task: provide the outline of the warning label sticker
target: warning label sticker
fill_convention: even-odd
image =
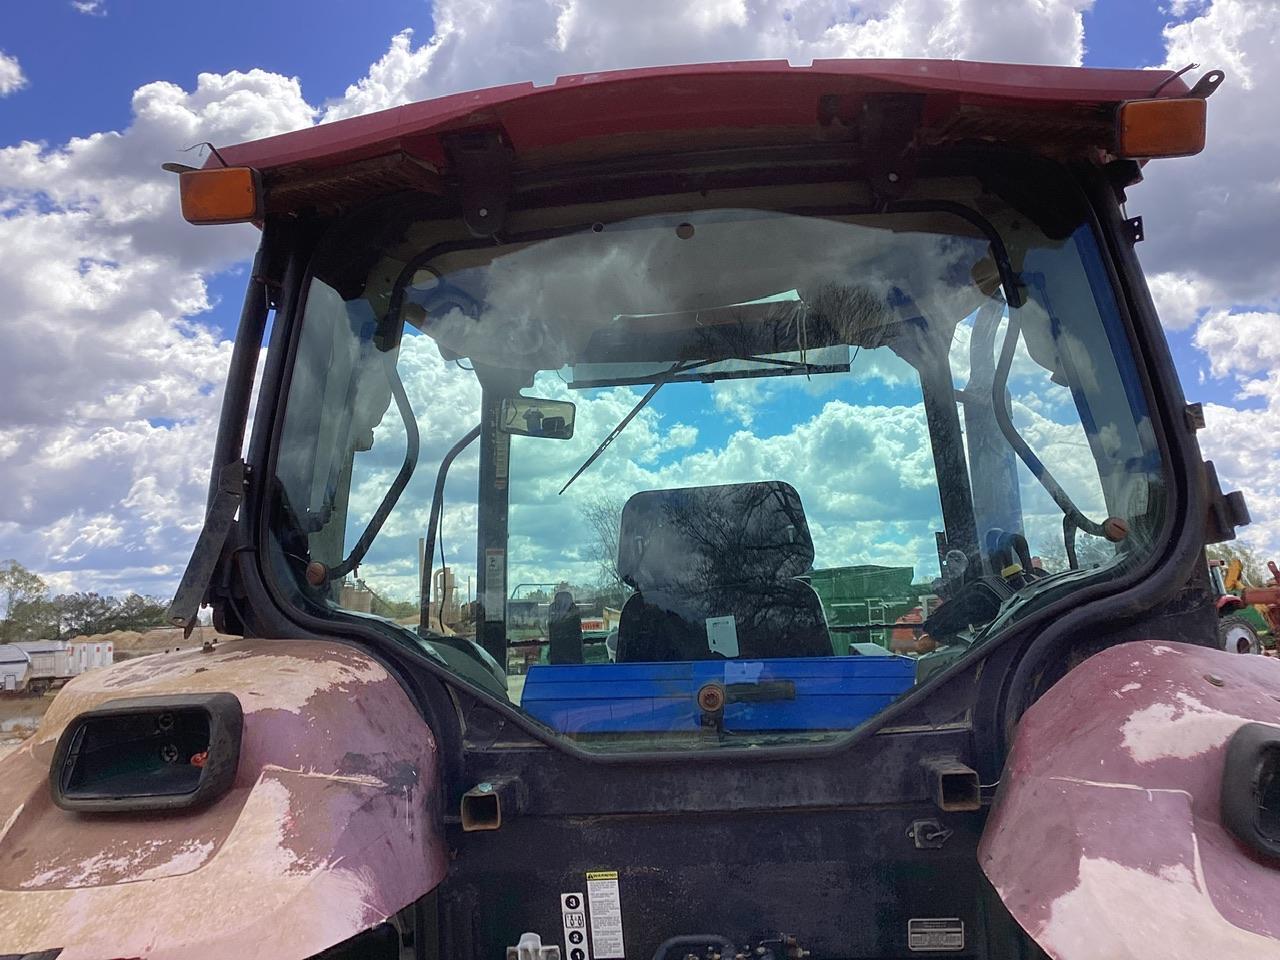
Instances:
[[[618,878],[617,871],[598,871],[586,873],[592,950],[597,960],[625,960],[625,955]]]
[[[505,619],[505,602],[506,598],[505,579],[505,551],[501,549],[487,548],[485,552],[485,587],[483,600],[485,621],[501,621]]]
[[[587,924],[585,895],[579,892],[561,893],[562,918],[565,946],[565,957],[569,960],[590,960],[587,938]]]
[[[943,952],[960,951],[964,949],[965,939],[963,922],[958,918],[917,918],[908,920],[908,945],[910,950],[918,952]]]

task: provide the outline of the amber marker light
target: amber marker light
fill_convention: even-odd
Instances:
[[[260,178],[256,171],[248,167],[227,167],[209,169],[187,170],[180,173],[179,178],[182,215],[191,224],[223,224],[260,220],[262,216],[262,191]]]
[[[1119,156],[1130,159],[1143,159],[1197,155],[1204,148],[1206,135],[1206,101],[1198,96],[1186,98],[1154,99],[1127,101],[1120,105],[1117,117],[1117,152]]]

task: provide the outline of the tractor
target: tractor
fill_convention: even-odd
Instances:
[[[258,231],[214,445],[205,519],[169,613],[189,630],[205,604],[228,641],[132,660],[69,681],[30,740],[0,762],[0,954],[73,960],[243,958],[354,960],[883,960],[907,958],[1259,957],[1280,955],[1280,662],[1222,652],[1204,546],[1232,539],[1249,512],[1199,453],[1200,408],[1186,401],[1135,253],[1144,165],[1200,152],[1219,71],[1111,70],[915,60],[718,63],[599,73],[457,94],[211,151],[201,168],[169,164],[191,224],[254,224]],[[519,584],[552,584],[545,611],[514,599]],[[465,613],[435,581],[475,584]],[[546,633],[548,656],[519,652]]]

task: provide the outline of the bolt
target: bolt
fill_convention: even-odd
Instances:
[[[1203,678],[1211,684],[1218,687],[1224,686],[1224,681],[1218,676],[1210,674],[1206,674]]]
[[[899,182],[900,176],[895,172],[891,172],[887,174],[887,178],[890,183],[895,183]]]
[[[1129,532],[1129,527],[1126,521],[1118,517],[1108,517],[1102,524],[1103,532],[1106,539],[1112,542],[1119,542],[1125,539]]]
[[[479,217],[484,218],[488,216],[489,212],[486,207],[480,207],[477,212]]]

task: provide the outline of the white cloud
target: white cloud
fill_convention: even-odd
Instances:
[[[209,450],[229,344],[199,318],[209,308],[208,278],[246,258],[256,240],[251,228],[189,229],[176,213],[176,187],[157,165],[198,141],[228,143],[309,125],[318,117],[295,80],[256,70],[200,76],[193,91],[167,83],[150,83],[134,92],[132,125],[52,145],[20,143],[0,149],[0,283],[6,350],[0,357],[0,482],[9,495],[0,502],[0,554],[24,557],[61,584],[164,590],[175,581],[199,521]],[[328,120],[444,93],[607,68],[728,59],[787,58],[796,64],[838,56],[929,56],[1078,64],[1083,40],[1081,15],[1091,0],[871,0],[853,5],[835,0],[724,0],[696,5],[676,0],[440,0],[433,9],[434,35],[419,45],[407,30],[345,95],[321,111]],[[1273,38],[1280,30],[1276,5],[1219,0],[1210,7],[1174,0],[1196,19],[1169,30],[1169,61],[1179,66],[1192,59],[1229,69],[1229,81],[1210,103],[1210,147],[1202,158],[1152,164],[1147,184],[1133,193],[1150,230],[1144,256],[1157,274],[1153,286],[1171,326],[1203,325],[1234,303],[1270,304],[1280,286],[1275,260],[1280,194],[1273,158],[1280,152],[1277,127],[1265,123],[1277,88]],[[1277,395],[1270,378],[1219,359],[1229,346],[1213,328],[1199,339],[1250,395]],[[623,436],[643,463],[647,444],[673,424],[647,423],[648,411]],[[0,54],[0,96],[26,81],[16,61]],[[1260,465],[1240,458],[1224,465],[1224,476],[1249,478]],[[621,396],[600,408],[602,421],[634,402]],[[461,409],[431,442],[444,442],[465,418]],[[82,13],[105,13],[100,0],[77,0]],[[1210,428],[1231,415],[1214,410]],[[405,528],[426,524],[416,512]],[[629,457],[626,445],[606,456]],[[449,524],[462,531],[464,515]]]
[[[1162,272],[1148,276],[1148,283],[1159,317],[1166,328],[1177,330],[1186,329],[1194,324],[1206,306],[1219,298],[1210,282],[1204,279],[1171,272]]]
[[[1205,316],[1195,333],[1194,343],[1210,357],[1212,374],[1218,378],[1233,374],[1243,378],[1280,371],[1280,313],[1251,311],[1239,312],[1216,310]]]
[[[1197,307],[1274,303],[1280,291],[1280,262],[1274,254],[1280,246],[1280,125],[1263,119],[1276,115],[1276,96],[1280,86],[1280,58],[1276,54],[1276,36],[1280,34],[1280,4],[1250,0],[1215,0],[1198,17],[1166,27],[1167,67],[1180,68],[1193,61],[1204,66],[1188,75],[1189,83],[1211,68],[1223,68],[1227,77],[1209,101],[1207,147],[1198,157],[1150,162],[1145,169],[1146,182],[1130,191],[1130,212],[1143,214],[1147,238],[1138,248],[1144,263],[1154,274],[1171,277],[1213,298],[1196,300]],[[1170,326],[1185,326],[1191,319],[1176,308]]]
[[[1224,404],[1206,404],[1207,427],[1199,437],[1206,456],[1214,459],[1225,487],[1243,489],[1255,521],[1240,533],[1245,541],[1272,555],[1280,550],[1280,455],[1274,443],[1256,440],[1258,425],[1280,416],[1280,352],[1274,348],[1280,315],[1280,207],[1280,126],[1270,121],[1280,89],[1280,66],[1275,39],[1280,33],[1280,3],[1245,0],[1215,0],[1211,3],[1175,2],[1172,14],[1191,18],[1166,28],[1167,66],[1179,68],[1194,60],[1204,66],[1189,77],[1212,68],[1223,68],[1227,78],[1209,102],[1207,148],[1196,158],[1152,162],[1146,169],[1146,182],[1132,191],[1129,212],[1143,214],[1148,238],[1138,249],[1146,266],[1154,273],[1149,282],[1165,325],[1176,330],[1194,326],[1193,343],[1205,354],[1212,376],[1233,379],[1240,410]]]
[[[106,16],[107,12],[105,4],[105,0],[71,0],[72,7],[79,13],[92,16]]]
[[[81,589],[103,585],[168,591],[198,530],[213,432],[231,343],[195,318],[210,307],[205,279],[249,255],[256,239],[253,229],[193,229],[178,214],[176,183],[158,165],[198,140],[225,142],[306,125],[313,117],[295,81],[258,71],[201,76],[191,93],[167,83],[152,83],[135,91],[132,123],[126,130],[97,133],[54,148],[26,141],[0,150],[0,271],[5,349],[0,355],[4,405],[0,420],[0,537],[4,551],[65,583],[73,571]]]
[[[1249,404],[1243,410],[1222,404],[1205,404],[1206,428],[1199,437],[1206,457],[1213,460],[1225,485],[1239,485],[1243,490],[1254,522],[1240,531],[1241,539],[1273,558],[1280,541],[1280,460],[1275,443],[1269,441],[1265,426],[1280,416],[1280,312],[1215,310],[1204,317],[1195,334],[1195,344],[1209,356],[1214,377],[1232,377],[1237,387],[1236,399]]]
[[[1082,13],[1093,0],[870,0],[854,4],[832,0],[722,0],[694,3],[683,0],[502,0],[439,0],[433,8],[434,36],[415,48],[411,31],[400,33],[369,73],[326,109],[325,120],[336,119],[434,96],[513,82],[549,83],[557,76],[591,71],[677,63],[785,58],[798,65],[824,58],[912,56],[1078,64],[1083,51]]]
[[[0,51],[0,98],[16,92],[26,86],[28,82],[16,57]]]

